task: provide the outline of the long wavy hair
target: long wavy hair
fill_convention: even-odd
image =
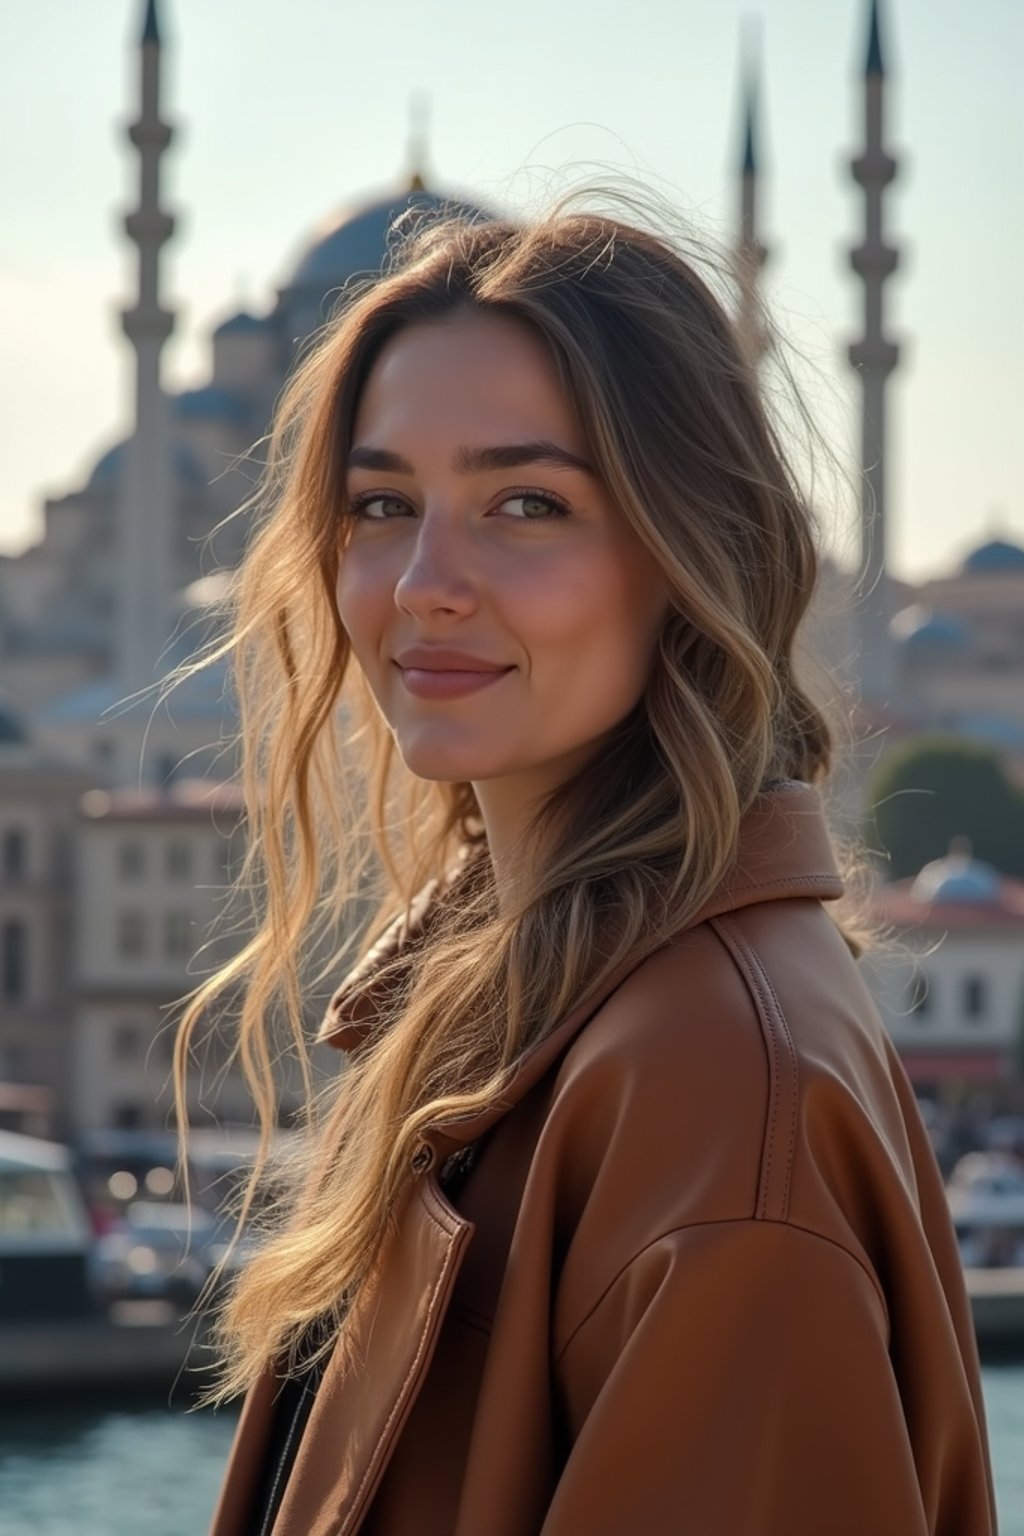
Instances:
[[[217,1383],[205,1400],[215,1402],[248,1388],[267,1368],[286,1369],[315,1332],[321,1352],[345,1341],[351,1299],[371,1280],[409,1187],[411,1151],[430,1123],[490,1106],[502,1093],[517,1059],[623,960],[642,961],[699,911],[734,862],[741,819],[769,780],[821,781],[830,767],[830,726],[794,674],[794,640],[816,583],[812,516],[722,300],[673,239],[610,216],[561,206],[528,222],[441,219],[404,237],[386,274],[354,293],[295,370],[278,406],[254,532],[234,588],[232,633],[218,654],[231,653],[239,706],[249,845],[240,887],[252,895],[254,928],[242,952],[193,994],[182,1017],[174,1062],[179,1125],[186,1125],[185,1075],[198,1022],[233,998],[239,1015],[235,1049],[259,1111],[266,1147],[276,1111],[274,1061],[285,1047],[301,1061],[309,1120],[277,1215],[219,1312]],[[406,770],[355,663],[334,595],[345,548],[345,467],[359,395],[383,345],[405,326],[471,311],[511,316],[545,341],[607,491],[666,576],[672,596],[643,698],[584,768],[549,797],[534,820],[530,885],[499,908],[473,785],[419,781]],[[392,961],[388,999],[366,1041],[324,1090],[311,1081],[302,996],[313,957],[335,952],[347,916],[365,909],[368,867],[381,872],[363,949],[431,878],[444,877],[470,848],[475,876],[449,885],[430,940]],[[261,1152],[245,1199],[247,1215],[265,1168]]]

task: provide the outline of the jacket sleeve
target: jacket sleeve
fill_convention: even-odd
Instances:
[[[947,1524],[958,1497],[948,1488],[921,1491],[904,1407],[889,1355],[887,1309],[875,1278],[854,1255],[819,1235],[778,1222],[748,1219],[707,1224],[667,1233],[632,1260],[571,1334],[558,1359],[556,1374],[569,1449],[541,1536],[866,1536],[927,1536],[936,1529],[931,1517],[941,1501],[943,1531],[989,1532],[987,1514],[972,1505]],[[964,1449],[949,1445],[950,1472]]]

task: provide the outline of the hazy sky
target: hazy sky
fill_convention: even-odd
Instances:
[[[240,304],[267,306],[317,224],[339,205],[368,197],[406,172],[410,96],[426,91],[430,104],[429,184],[511,210],[536,203],[545,191],[614,170],[640,178],[723,239],[735,217],[739,62],[742,24],[755,17],[762,49],[763,236],[772,248],[769,292],[782,325],[810,360],[800,377],[838,450],[857,441],[845,344],[859,330],[861,295],[845,253],[859,239],[864,209],[846,162],[860,148],[866,0],[521,0],[393,0],[387,5],[318,0],[162,0],[166,113],[180,131],[165,159],[165,204],[180,217],[177,235],[165,251],[164,302],[177,309],[178,327],[165,355],[171,384],[202,382],[210,326]],[[904,362],[891,383],[891,567],[912,578],[943,570],[993,530],[1024,541],[1024,315],[1019,276],[1024,239],[1024,88],[1024,0],[886,0],[883,12],[891,142],[901,174],[888,196],[889,230],[904,256],[889,286],[891,331],[904,345]],[[0,419],[0,548],[14,550],[39,537],[42,497],[74,489],[130,419],[128,356],[116,317],[134,278],[119,223],[137,196],[137,164],[120,131],[135,113],[141,0],[0,0]],[[837,508],[839,538],[851,525],[849,507]]]

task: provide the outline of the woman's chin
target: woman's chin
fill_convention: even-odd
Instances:
[[[417,778],[434,782],[465,783],[494,776],[501,771],[496,765],[492,755],[461,750],[446,750],[437,744],[414,742],[403,743],[399,738],[396,744],[404,765]]]

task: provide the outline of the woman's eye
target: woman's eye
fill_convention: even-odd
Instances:
[[[391,518],[406,515],[408,505],[398,497],[383,495],[364,495],[366,496],[351,498],[349,505],[350,516],[371,520],[387,520]]]
[[[513,512],[512,516],[518,520],[544,520],[551,517],[567,516],[568,509],[564,504],[551,497],[537,493],[522,492],[506,498],[501,504],[501,508],[518,507],[522,510]]]

